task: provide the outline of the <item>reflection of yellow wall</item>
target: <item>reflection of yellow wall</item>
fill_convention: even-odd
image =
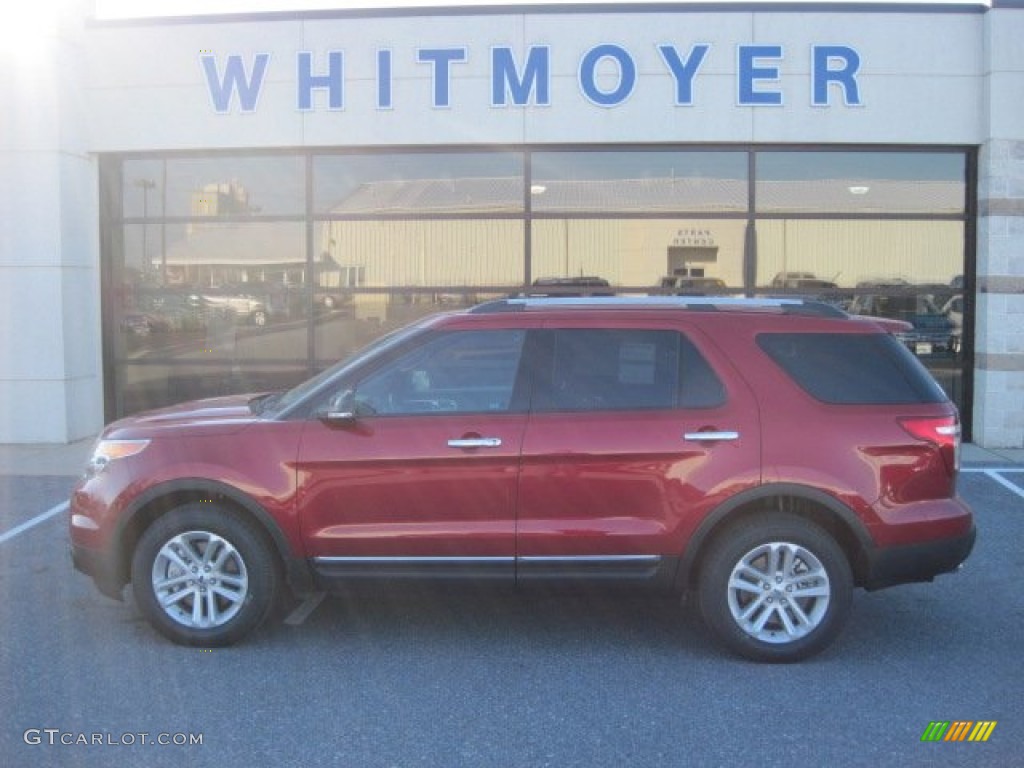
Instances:
[[[757,222],[758,246],[757,284],[766,285],[780,272],[812,272],[820,278],[832,280],[841,286],[853,287],[859,281],[882,277],[903,278],[916,283],[948,283],[952,276],[962,274],[964,258],[964,231],[962,222],[943,221],[763,220]]]
[[[389,300],[388,296],[379,294],[358,294],[353,297],[353,309],[355,318],[359,320],[367,320],[374,319],[381,321],[387,316],[387,304]]]
[[[365,287],[516,285],[524,280],[524,223],[520,220],[334,221],[324,225],[322,251],[330,254],[339,267],[365,266]],[[758,220],[757,283],[765,286],[779,272],[810,272],[848,287],[869,278],[900,277],[916,282],[946,282],[963,271],[963,222],[928,221]],[[597,275],[619,286],[654,286],[669,270],[668,249],[680,230],[708,230],[718,250],[718,261],[693,265],[737,288],[742,285],[745,220],[679,220],[551,219],[532,222],[532,277]]]
[[[630,286],[655,286],[668,272],[668,249],[680,230],[707,230],[718,249],[718,262],[703,262],[692,266],[703,267],[707,276],[718,277],[735,286],[742,286],[742,261],[745,222],[740,221],[710,220],[540,220],[533,223],[533,275],[537,277],[595,275],[608,279],[613,285]]]
[[[523,279],[524,223],[520,220],[431,220],[427,221],[359,221],[331,222],[325,226],[323,251],[330,254],[340,267],[365,266],[365,286],[446,286],[499,284],[504,285],[521,284]]]

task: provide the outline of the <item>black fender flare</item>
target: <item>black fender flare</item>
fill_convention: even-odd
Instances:
[[[688,590],[691,585],[691,574],[705,547],[716,531],[720,529],[738,509],[751,506],[763,501],[784,497],[809,502],[826,510],[852,535],[859,550],[850,562],[855,574],[861,572],[866,563],[864,557],[877,547],[862,520],[850,507],[837,498],[818,489],[795,483],[770,483],[744,491],[726,500],[706,516],[685,545],[676,575],[676,587],[682,591]]]
[[[253,517],[258,525],[269,537],[283,565],[287,582],[296,593],[303,593],[313,591],[312,576],[305,558],[293,553],[289,543],[277,522],[264,507],[247,494],[232,485],[214,480],[198,478],[179,478],[154,485],[132,500],[121,516],[115,534],[115,546],[121,557],[122,583],[128,583],[126,567],[131,558],[124,550],[126,531],[133,527],[143,509],[160,499],[179,494],[219,496],[227,499]]]

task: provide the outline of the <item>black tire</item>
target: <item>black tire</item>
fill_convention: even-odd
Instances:
[[[837,636],[847,619],[852,601],[853,581],[850,566],[842,549],[828,533],[809,520],[791,514],[768,512],[742,520],[716,537],[704,559],[699,573],[698,602],[703,619],[715,636],[730,650],[749,659],[766,662],[796,662],[823,651]]]
[[[235,643],[261,624],[275,605],[280,580],[274,551],[264,537],[238,513],[210,502],[196,502],[174,509],[156,520],[143,534],[134,550],[131,565],[134,597],[139,610],[155,629],[175,643],[199,647],[221,647]]]

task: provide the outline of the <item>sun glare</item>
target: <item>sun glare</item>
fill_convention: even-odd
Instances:
[[[7,6],[0,15],[0,56],[12,56],[28,59],[39,55],[47,49],[55,34],[61,7],[68,4],[59,0],[34,0],[27,2]]]

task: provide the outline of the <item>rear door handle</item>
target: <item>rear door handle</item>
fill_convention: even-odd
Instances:
[[[500,447],[502,443],[500,438],[491,437],[487,438],[482,437],[478,438],[471,438],[451,439],[446,442],[448,446],[454,448],[491,448]]]
[[[729,441],[738,440],[740,436],[738,431],[702,431],[698,432],[688,432],[684,434],[684,439],[690,441],[706,442]]]

